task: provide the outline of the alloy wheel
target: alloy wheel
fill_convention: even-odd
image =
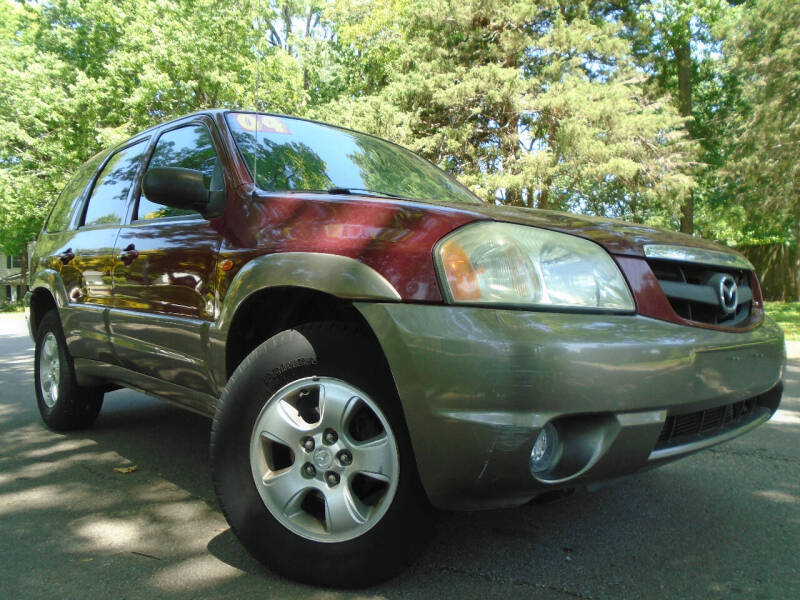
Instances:
[[[388,509],[397,489],[399,473],[399,454],[396,440],[387,420],[376,403],[362,391],[342,380],[326,377],[311,377],[295,381],[278,390],[266,403],[255,421],[250,441],[250,464],[254,482],[265,505],[279,522],[299,536],[319,542],[343,542],[362,535],[378,523]]]
[[[44,403],[48,408],[52,408],[58,400],[60,379],[60,364],[59,347],[57,339],[55,335],[52,331],[48,331],[43,338],[42,345],[39,357],[39,369],[40,389]]]

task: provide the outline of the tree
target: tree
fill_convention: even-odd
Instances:
[[[337,32],[350,50],[388,59],[381,67],[383,82],[362,94],[357,91],[317,111],[322,115],[347,115],[350,124],[405,144],[457,176],[486,200],[542,208],[563,208],[638,220],[665,219],[693,183],[685,172],[693,159],[693,149],[682,141],[682,121],[667,101],[648,99],[643,90],[643,80],[630,58],[630,44],[619,35],[620,27],[592,2],[508,2],[489,0],[479,3],[411,0],[397,3],[397,11],[381,12],[381,2],[340,2]],[[382,38],[375,43],[374,31],[382,31]]]
[[[27,242],[35,236],[47,211],[47,207],[65,181],[65,170],[72,162],[70,139],[77,135],[69,118],[80,106],[82,98],[70,93],[70,87],[54,83],[63,78],[68,67],[53,54],[35,50],[31,13],[17,3],[3,2],[0,6],[0,203],[0,251],[10,255],[21,255]]]
[[[679,223],[681,232],[693,233],[695,229],[695,217],[697,200],[702,204],[717,185],[712,171],[720,165],[714,163],[720,142],[718,117],[721,62],[719,51],[720,39],[715,35],[714,26],[731,10],[726,0],[651,0],[647,2],[621,2],[615,4],[625,28],[625,36],[632,40],[638,64],[649,74],[654,96],[672,96],[680,115],[684,118],[684,126],[689,137],[700,142],[699,163],[693,171],[696,185],[686,193],[681,204]]]
[[[800,5],[773,0],[756,0],[741,7],[735,19],[728,26],[728,62],[731,77],[738,82],[735,108],[728,121],[729,144],[727,148],[727,183],[736,202],[746,216],[746,225],[762,235],[785,240],[793,238],[795,245],[800,239],[800,100]],[[800,263],[795,268],[793,276],[800,279]]]
[[[488,202],[578,211],[692,230],[730,242],[793,238],[798,220],[796,169],[790,156],[796,152],[796,8],[770,0],[754,0],[737,9],[722,0],[485,0],[461,3],[450,0],[242,0],[224,5],[208,0],[118,0],[51,0],[47,2],[0,1],[0,249],[16,255],[38,230],[51,202],[74,169],[96,151],[162,120],[210,106],[240,107],[309,116],[362,129],[408,146],[455,175]]]
[[[244,0],[225,6],[209,0],[181,0],[173,2],[121,0],[111,5],[103,0],[59,0],[47,3],[22,3],[0,0],[0,203],[0,249],[13,255],[22,252],[25,243],[36,235],[50,205],[72,172],[92,154],[152,124],[206,107],[247,107],[302,115],[308,109],[303,69],[298,59],[286,49],[269,44],[267,23],[283,19],[286,12],[261,14],[264,2]]]

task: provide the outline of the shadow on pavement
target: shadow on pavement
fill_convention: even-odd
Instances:
[[[800,596],[795,549],[800,545],[800,417],[798,367],[792,364],[781,418],[734,442],[591,493],[580,492],[557,502],[496,511],[442,515],[437,539],[415,566],[395,580],[359,593],[322,590],[284,581],[254,561],[238,543],[219,512],[213,493],[208,454],[210,420],[124,389],[107,395],[105,406],[93,430],[62,435],[46,430],[40,423],[33,399],[30,350],[17,347],[4,357],[0,380],[0,573],[8,597],[243,598],[467,598],[616,598],[620,597],[743,598]],[[113,469],[137,465],[134,473],[122,474]]]

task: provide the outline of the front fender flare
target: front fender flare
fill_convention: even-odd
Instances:
[[[216,330],[226,333],[238,308],[251,294],[268,288],[285,287],[299,287],[321,292],[344,299],[386,301],[400,301],[400,295],[390,282],[374,269],[355,259],[339,255],[307,252],[290,252],[266,255],[250,261],[239,271],[229,286],[216,323]]]
[[[401,300],[401,296],[388,280],[374,269],[355,259],[339,255],[309,252],[289,252],[265,255],[249,261],[235,276],[228,289],[216,320],[210,331],[212,369],[217,382],[225,382],[225,347],[230,326],[240,306],[253,294],[270,288],[289,287],[308,289],[344,299],[396,302]]]

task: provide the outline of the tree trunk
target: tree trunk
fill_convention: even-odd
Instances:
[[[505,195],[504,204],[512,206],[522,206],[522,197],[520,188],[512,187],[514,188],[506,188]]]
[[[24,289],[29,285],[28,278],[28,272],[29,268],[28,263],[28,256],[27,247],[20,255],[20,261],[22,280],[21,284]]]
[[[689,190],[681,208],[680,229],[681,232],[689,234],[693,234],[694,229],[693,226],[694,200],[693,195],[693,191]]]
[[[690,43],[691,35],[688,23],[684,38],[673,49],[675,55],[678,79],[678,93],[679,113],[684,117],[692,117],[692,68]],[[681,208],[680,231],[685,233],[692,234],[694,230],[693,224],[694,204],[693,193],[690,189]],[[692,137],[692,126],[691,121],[687,121],[686,126],[688,133]]]
[[[545,185],[541,190],[536,207],[540,209],[549,209],[548,201],[549,199],[549,187]]]

